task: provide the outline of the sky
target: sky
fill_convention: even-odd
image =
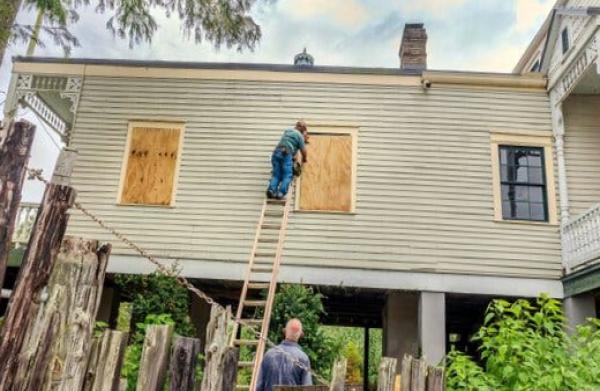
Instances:
[[[294,56],[305,48],[314,56],[316,65],[362,66],[394,68],[399,66],[398,52],[404,23],[424,22],[428,36],[428,65],[429,69],[510,72],[550,11],[555,0],[271,0],[256,3],[251,14],[262,30],[262,38],[254,51],[239,52],[225,48],[216,49],[208,42],[197,44],[183,36],[178,19],[155,13],[159,28],[151,42],[130,48],[127,41],[115,37],[104,27],[110,14],[98,14],[92,8],[80,10],[80,21],[71,26],[71,30],[78,38],[81,45],[73,50],[71,57],[152,60],[270,63],[291,64]],[[43,129],[37,133],[32,153],[33,161],[50,172],[58,150],[57,139],[52,137],[50,129]],[[6,90],[10,73],[10,57],[25,53],[25,45],[17,44],[8,48],[0,72],[0,107]],[[45,47],[37,49],[35,55],[60,57],[64,55],[61,49],[46,40]],[[41,195],[41,187],[28,184],[24,196],[26,201],[35,201]],[[18,23],[31,25],[36,16],[33,12],[25,10],[18,15]],[[29,116],[25,111],[20,115]]]

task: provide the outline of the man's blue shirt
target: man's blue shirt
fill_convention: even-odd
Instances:
[[[275,348],[270,349],[264,356],[261,366],[256,391],[272,391],[274,386],[283,385],[312,385],[312,379],[309,371],[310,367],[310,361],[307,355],[303,352],[298,344],[290,341],[284,341]],[[302,366],[295,364],[295,362],[299,362]]]
[[[292,128],[285,130],[279,142],[278,147],[282,146],[286,148],[293,158],[298,151],[304,149],[305,145],[304,138],[301,132],[295,129]]]

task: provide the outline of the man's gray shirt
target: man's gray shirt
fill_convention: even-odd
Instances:
[[[298,344],[290,341],[284,341],[275,348],[270,349],[264,356],[261,366],[256,391],[272,391],[274,386],[283,385],[312,385],[311,375],[309,371],[310,367],[310,361],[307,355],[303,352]],[[300,363],[301,365],[294,364],[296,362]]]

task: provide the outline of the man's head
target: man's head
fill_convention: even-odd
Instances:
[[[299,319],[294,318],[289,320],[286,325],[284,332],[285,332],[285,340],[294,342],[298,342],[303,335],[302,324]]]
[[[305,121],[303,120],[298,120],[296,123],[295,128],[301,132],[304,133],[308,131],[307,125]]]

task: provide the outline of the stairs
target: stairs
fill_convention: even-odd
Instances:
[[[236,319],[260,333],[261,338],[253,333],[247,333],[243,338],[238,336],[241,332],[237,323],[235,323],[231,345],[246,349],[250,349],[254,352],[252,361],[238,361],[238,370],[251,370],[251,380],[249,385],[243,385],[238,383],[237,390],[255,390],[260,367],[265,351],[272,309],[285,238],[289,214],[292,208],[295,185],[295,181],[291,184],[286,201],[265,199],[257,227],[256,233],[236,314]],[[244,314],[252,317],[244,318]]]

